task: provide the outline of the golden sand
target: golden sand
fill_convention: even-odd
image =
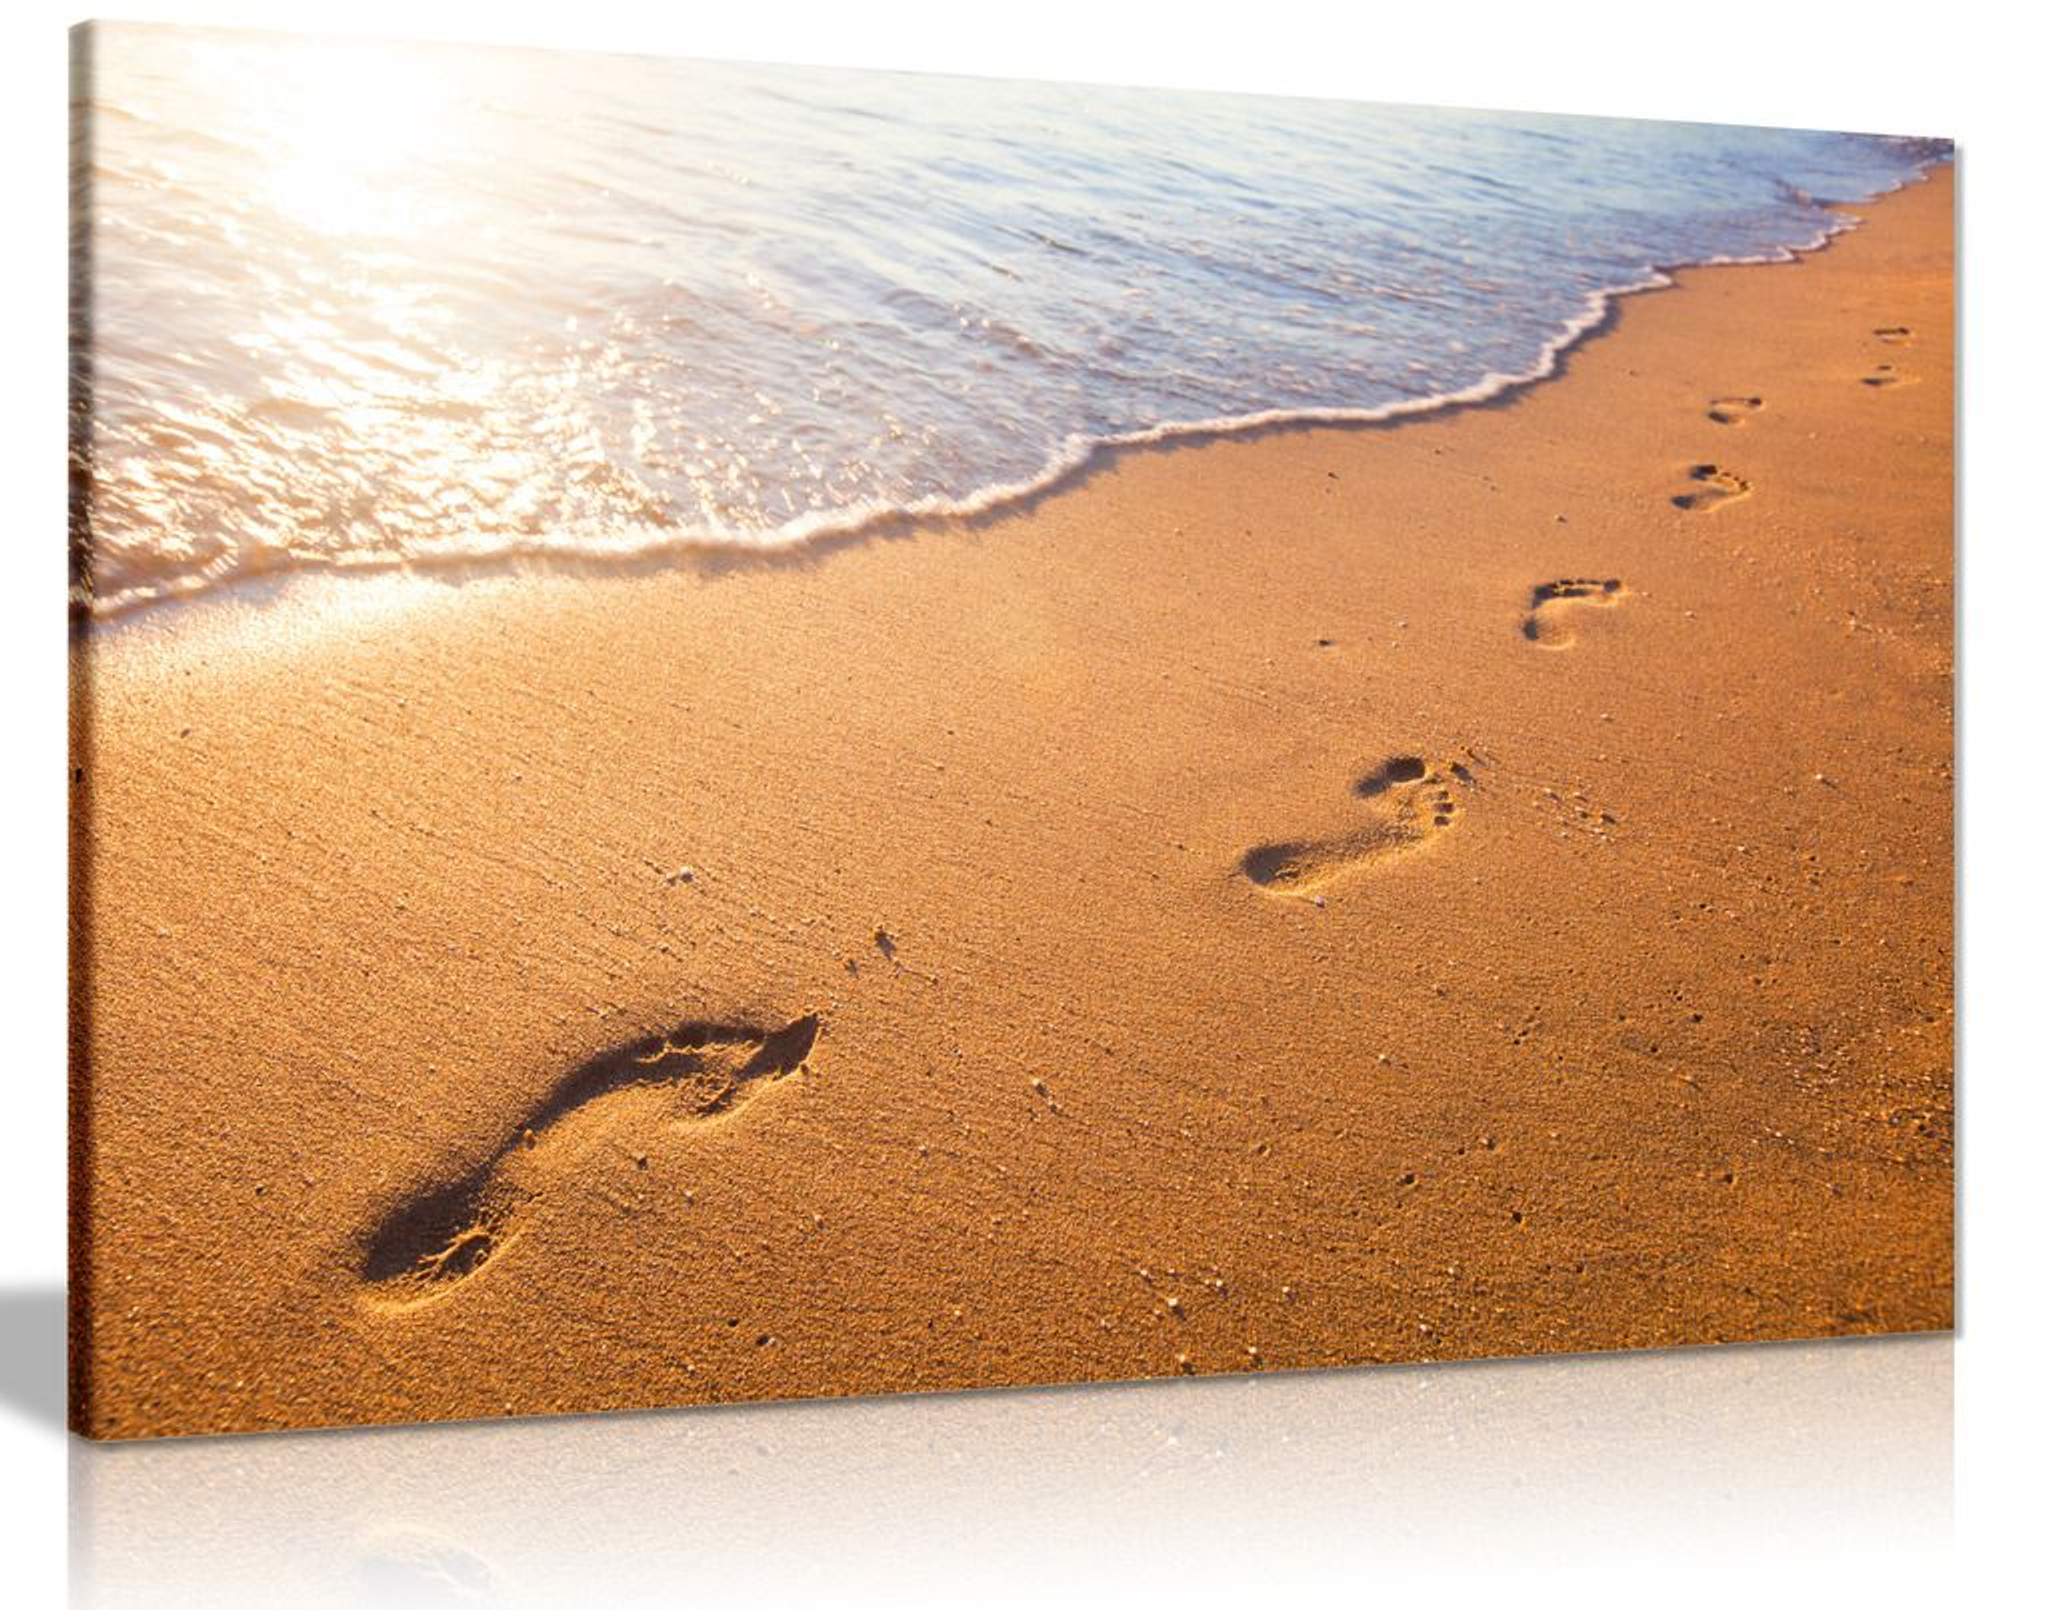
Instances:
[[[1939,1328],[1952,1318],[1952,181],[1946,171],[1866,209],[1869,225],[1795,265],[1703,268],[1625,304],[1553,380],[1492,404],[1376,429],[1312,429],[1135,453],[1022,511],[768,561],[288,588],[276,600],[152,612],[77,648],[76,1080],[75,1422],[111,1437]]]

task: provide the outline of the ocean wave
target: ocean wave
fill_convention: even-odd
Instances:
[[[766,555],[920,521],[981,518],[1047,494],[1118,452],[1282,428],[1380,424],[1490,402],[1549,376],[1622,297],[1661,287],[1686,265],[1793,259],[1854,224],[1818,196],[1854,203],[1908,182],[1944,153],[1938,142],[1455,113],[1317,102],[922,80],[914,117],[893,81],[865,75],[406,47],[365,48],[385,122],[366,130],[346,62],[263,37],[123,28],[100,43],[93,162],[89,419],[78,421],[77,605],[100,619],[278,574],[553,563],[607,566],[703,552]],[[323,113],[315,86],[339,79],[350,100]]]

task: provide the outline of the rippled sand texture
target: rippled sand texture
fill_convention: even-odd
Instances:
[[[267,601],[153,612],[81,646],[78,1065],[92,1097],[80,1134],[79,1424],[115,1436],[1922,1329],[1951,1324],[1952,186],[1941,171],[1799,266],[1709,267],[1629,304],[1549,382],[1505,403],[1412,423],[1138,453],[1029,511],[750,566],[295,588]]]

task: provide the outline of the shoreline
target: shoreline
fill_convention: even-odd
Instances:
[[[1493,372],[1458,390],[1368,407],[1277,408],[1205,421],[1171,422],[1070,441],[1034,475],[1019,481],[991,483],[959,497],[933,497],[898,506],[817,511],[805,521],[750,534],[688,534],[595,551],[570,543],[545,542],[479,554],[435,553],[333,562],[283,561],[266,568],[141,597],[98,612],[74,603],[74,634],[106,631],[168,605],[248,602],[251,596],[309,580],[416,576],[454,580],[533,570],[595,576],[666,566],[766,561],[954,524],[980,525],[1029,512],[1042,501],[1072,491],[1131,452],[1189,449],[1300,431],[1385,428],[1469,409],[1510,403],[1528,388],[1564,377],[1573,350],[1607,332],[1629,298],[1677,288],[1679,276],[1698,269],[1791,265],[1822,251],[1863,225],[1862,210],[1953,167],[1951,158],[1923,158],[1916,175],[1861,201],[1819,203],[1838,220],[1807,244],[1783,246],[1771,254],[1649,265],[1644,279],[1587,292],[1582,311],[1545,342],[1530,367],[1510,373]]]
[[[223,1430],[1948,1328],[1951,1310],[1952,171],[1943,165],[1793,263],[1680,269],[1674,297],[1619,297],[1548,383],[1376,429],[1314,424],[1128,454],[1020,507],[797,555],[600,577],[539,572],[403,586],[404,608],[292,599],[75,641],[80,819],[122,826],[94,844],[82,954],[96,969],[77,1067],[101,1072],[81,1183],[100,1227],[74,1319],[94,1435]],[[815,1015],[815,1048],[710,1117],[619,1096],[551,1117],[524,1163],[502,1148],[567,1076],[640,1037],[705,1024],[760,1046]],[[414,1304],[386,1302],[364,1270],[380,1229],[473,1176],[499,1236],[477,1264]]]

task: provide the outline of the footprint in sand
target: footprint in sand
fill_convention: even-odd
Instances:
[[[1605,579],[1565,579],[1540,584],[1532,589],[1530,609],[1523,622],[1522,631],[1525,638],[1546,648],[1563,649],[1577,640],[1569,619],[1582,606],[1609,608],[1619,604],[1627,594],[1620,579]]]
[[[815,1042],[820,1021],[812,1014],[771,1032],[740,1024],[694,1022],[611,1049],[566,1073],[487,1158],[457,1178],[428,1186],[399,1203],[365,1238],[362,1273],[375,1299],[387,1307],[409,1307],[444,1295],[505,1252],[517,1237],[525,1210],[565,1173],[597,1135],[630,1122],[647,1128],[702,1123],[735,1112],[768,1085],[802,1068]]]
[[[1674,495],[1670,501],[1679,509],[1694,512],[1703,512],[1749,496],[1752,489],[1747,480],[1714,464],[1693,464],[1688,471],[1688,478],[1694,485],[1692,490]]]
[[[1765,403],[1761,396],[1719,396],[1711,400],[1706,412],[1709,419],[1718,424],[1733,426],[1744,424],[1753,415],[1763,410]]]
[[[1309,896],[1338,879],[1424,847],[1456,824],[1461,809],[1452,786],[1473,787],[1473,773],[1461,763],[1433,764],[1418,756],[1393,757],[1354,784],[1353,794],[1370,802],[1369,818],[1352,829],[1321,838],[1265,843],[1245,853],[1237,869],[1254,884],[1274,895]]]
[[[1862,385],[1877,389],[1885,389],[1915,383],[1915,377],[1903,373],[1890,363],[1878,363],[1870,374],[1862,378]]]
[[[1876,328],[1872,333],[1877,339],[1890,345],[1906,346],[1912,344],[1913,332],[1909,327],[1900,325]]]

